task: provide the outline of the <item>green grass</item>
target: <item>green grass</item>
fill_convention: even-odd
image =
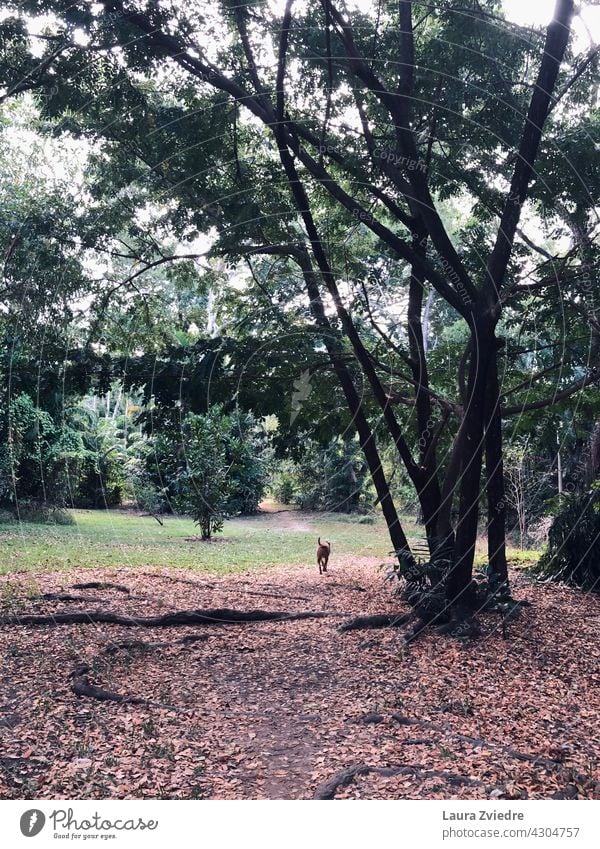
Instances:
[[[56,525],[10,522],[0,523],[0,575],[17,571],[47,571],[61,569],[104,567],[173,567],[222,574],[278,565],[313,565],[317,535],[332,541],[332,556],[341,555],[370,556],[383,560],[389,553],[391,546],[384,522],[379,518],[372,524],[360,524],[360,517],[340,514],[318,515],[291,511],[277,514],[268,513],[226,521],[223,534],[217,535],[215,542],[205,543],[186,540],[198,534],[192,520],[166,516],[162,528],[155,519],[120,510],[73,510],[75,525]],[[521,566],[538,559],[539,552],[509,550],[509,559]],[[424,531],[410,517],[401,517],[408,539],[422,538]],[[484,549],[478,545],[477,565],[485,563]]]
[[[76,525],[68,526],[14,522],[0,524],[0,574],[23,570],[46,571],[57,569],[122,566],[176,567],[215,573],[237,572],[260,566],[313,564],[317,535],[332,540],[334,554],[351,554],[384,558],[391,548],[384,524],[379,520],[373,525],[359,524],[357,517],[326,516],[317,518],[312,514],[293,513],[293,521],[305,526],[302,530],[285,527],[280,517],[267,514],[227,521],[223,534],[216,535],[215,542],[207,543],[185,540],[198,534],[192,520],[166,516],[162,528],[155,519],[117,510],[103,511],[72,510]]]
[[[542,550],[512,548],[509,543],[507,546],[507,559],[510,566],[518,569],[533,565],[538,561],[542,554]],[[479,568],[487,566],[488,559],[485,547],[475,555],[475,566]]]

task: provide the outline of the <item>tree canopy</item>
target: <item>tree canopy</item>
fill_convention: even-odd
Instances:
[[[323,445],[356,432],[401,570],[416,573],[391,482],[398,464],[417,497],[435,570],[414,580],[445,609],[468,607],[474,597],[473,559],[482,506],[487,512],[488,559],[495,582],[507,586],[504,444],[535,433],[536,451],[553,459],[559,422],[573,447],[590,436],[597,415],[600,339],[594,292],[598,266],[599,126],[596,44],[575,49],[571,33],[575,10],[573,0],[559,0],[548,28],[524,28],[508,22],[497,0],[341,4],[193,2],[24,0],[8,6],[1,26],[4,127],[21,121],[32,135],[32,162],[55,156],[62,163],[56,180],[39,180],[5,140],[2,150],[2,237],[5,250],[3,332],[11,341],[10,370],[23,384],[45,346],[39,373],[103,390],[116,380],[169,417],[177,409],[206,416],[214,404],[278,419],[277,450],[292,457],[309,437]]]

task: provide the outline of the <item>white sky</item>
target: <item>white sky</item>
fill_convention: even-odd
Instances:
[[[573,48],[577,52],[586,50],[589,46],[600,42],[600,6],[597,0],[584,0],[579,4],[581,8],[573,23]],[[551,19],[556,0],[503,0],[503,5],[508,19],[521,25],[547,25]],[[54,19],[52,15],[38,17],[29,27],[32,33],[41,31]],[[375,0],[350,0],[349,5],[357,7],[366,11],[374,7]],[[281,14],[284,6],[283,0],[271,0],[270,5],[276,13]],[[87,37],[80,31],[76,31],[75,40],[83,45],[87,42]],[[34,50],[43,51],[45,44],[34,44]],[[7,16],[9,12],[0,10],[0,21]]]
[[[503,4],[507,17],[514,22],[523,25],[540,24],[547,25],[551,20],[556,0],[503,0]],[[591,41],[597,44],[600,40],[600,6],[582,0],[580,15],[574,20],[573,30],[575,34],[575,49],[585,49]]]

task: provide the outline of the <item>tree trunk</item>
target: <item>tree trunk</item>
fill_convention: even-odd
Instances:
[[[393,548],[397,551],[404,549],[410,551],[409,544],[401,525],[391,494],[371,428],[363,409],[351,375],[342,357],[341,345],[336,333],[330,324],[325,312],[317,281],[307,249],[301,248],[297,260],[302,270],[309,298],[310,308],[317,324],[323,331],[323,340],[343,391],[359,437],[360,444],[366,459],[388,529]]]
[[[310,309],[318,325],[325,331],[323,338],[335,371],[343,390],[359,436],[360,443],[369,467],[386,522],[394,550],[410,550],[408,541],[402,529],[382,466],[372,432],[350,373],[342,357],[342,347],[326,316],[317,280],[306,245],[302,244],[296,258],[302,268],[309,298]],[[301,216],[309,239],[312,253],[324,284],[333,299],[340,322],[371,385],[376,399],[382,408],[388,429],[409,472],[414,463],[379,379],[349,315],[343,305],[327,255],[319,235],[311,210],[309,200],[287,145],[282,122],[276,122],[273,131],[279,146],[279,154],[297,210]],[[283,89],[278,97],[277,116],[283,119]]]
[[[469,364],[468,399],[461,436],[461,474],[459,488],[459,516],[457,524],[453,564],[447,587],[447,598],[453,603],[468,604],[478,527],[481,473],[484,436],[485,406],[488,369],[494,349],[494,333],[485,324],[476,322],[474,326],[473,353]]]
[[[424,277],[413,263],[411,271],[407,317],[410,360],[412,375],[415,382],[415,401],[419,436],[418,441],[420,460],[420,468],[414,472],[413,479],[417,492],[430,551],[432,554],[437,545],[436,526],[441,499],[435,448],[435,425],[429,391],[429,380],[422,321],[423,289]],[[423,229],[414,234],[412,246],[418,256],[425,257],[427,238]]]
[[[485,440],[488,512],[488,559],[491,572],[504,582],[508,580],[505,533],[506,527],[506,502],[505,497],[501,416],[499,394],[497,351],[491,357],[488,373],[486,404],[486,427]]]

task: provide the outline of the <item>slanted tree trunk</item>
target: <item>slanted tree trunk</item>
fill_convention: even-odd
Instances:
[[[407,316],[410,361],[410,365],[415,385],[415,398],[418,432],[418,443],[420,462],[418,472],[415,476],[415,482],[430,551],[434,551],[437,545],[436,523],[440,507],[441,495],[437,466],[435,441],[439,434],[434,421],[429,385],[429,377],[422,322],[424,283],[424,276],[414,263],[411,270]],[[422,228],[413,236],[413,248],[418,257],[425,258],[427,238],[426,232]]]
[[[360,444],[366,459],[388,529],[391,541],[395,550],[410,550],[408,541],[402,527],[393,501],[373,434],[363,409],[351,375],[343,358],[340,341],[326,316],[316,276],[312,267],[309,254],[305,247],[300,247],[296,258],[302,270],[312,313],[319,328],[323,330],[323,340],[343,391],[359,437]]]

